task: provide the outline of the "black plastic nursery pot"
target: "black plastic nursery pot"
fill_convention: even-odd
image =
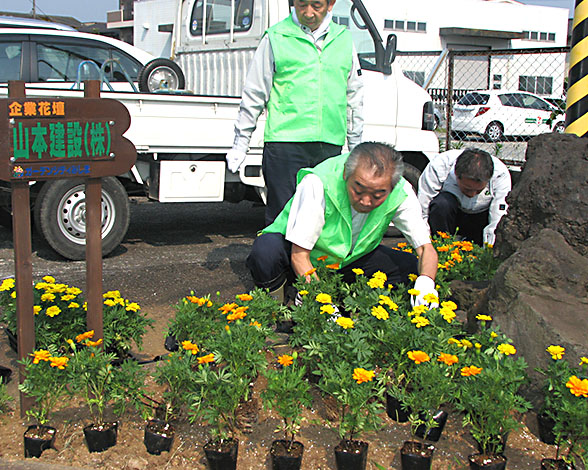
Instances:
[[[434,446],[414,441],[405,441],[401,449],[401,466],[402,470],[430,470],[434,451],[435,450]]]
[[[294,441],[291,443],[287,440],[274,440],[270,449],[270,453],[272,461],[272,470],[299,470],[301,466],[304,449],[304,445],[298,441]]]
[[[546,458],[541,460],[541,470],[575,470],[575,466],[566,462],[562,459],[556,459]]]
[[[115,445],[117,441],[117,437],[118,423],[91,424],[83,428],[84,435],[89,452],[102,452]]]
[[[0,383],[5,384],[7,384],[11,379],[12,373],[12,369],[2,366],[0,366]]]
[[[426,427],[423,425],[418,426],[415,432],[416,436],[433,442],[437,442],[440,438],[446,423],[448,417],[448,413],[441,410],[439,410],[433,413],[433,420],[437,423],[436,427],[430,429],[425,436]],[[425,419],[427,417],[421,414],[421,419]]]
[[[408,421],[410,413],[410,410],[403,409],[403,405],[398,399],[388,394],[386,396],[386,410],[388,417],[400,423],[403,423]]]
[[[236,468],[238,453],[238,440],[233,438],[229,439],[216,441],[209,441],[204,445],[204,449],[208,464],[210,470],[235,470]]]
[[[173,428],[170,424],[158,419],[152,419],[146,424],[144,436],[144,444],[148,453],[155,455],[159,455],[164,451],[170,451],[174,438],[175,433]]]
[[[368,443],[363,441],[353,440],[348,440],[342,439],[334,449],[336,461],[337,470],[363,470],[366,468],[368,451]]]
[[[36,458],[40,457],[44,450],[52,448],[53,446],[56,434],[56,429],[50,426],[42,425],[30,425],[24,433],[24,448],[25,458],[35,457]]]
[[[507,459],[504,455],[500,454],[481,454],[477,453],[468,456],[470,470],[504,470],[506,467]]]

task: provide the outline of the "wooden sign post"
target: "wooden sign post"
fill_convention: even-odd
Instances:
[[[17,313],[17,340],[19,361],[31,354],[35,348],[29,182],[73,178],[86,178],[86,254],[87,328],[95,331],[94,339],[103,338],[102,296],[101,177],[114,176],[127,172],[136,161],[136,152],[133,144],[122,135],[130,127],[130,116],[123,103],[110,99],[100,99],[100,81],[85,81],[84,98],[26,98],[24,81],[9,82],[9,97],[0,101],[0,180],[10,182],[12,191],[13,233],[15,260],[15,281]],[[20,393],[21,417],[30,408],[32,401]],[[19,366],[20,384],[24,379],[24,366]]]

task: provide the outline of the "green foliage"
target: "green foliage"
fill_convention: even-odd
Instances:
[[[267,385],[265,389],[261,394],[265,408],[274,410],[279,414],[283,421],[283,425],[280,429],[284,432],[286,440],[293,441],[297,432],[299,431],[302,418],[302,408],[311,406],[310,387],[305,378],[306,368],[297,364],[298,356],[296,352],[291,356],[282,356],[278,359],[285,363],[276,368],[268,368],[264,373],[267,380]],[[292,361],[292,365],[287,365],[290,359]]]
[[[9,411],[10,409],[10,403],[14,401],[13,397],[8,393],[6,385],[4,383],[0,383],[0,411],[1,413],[5,413]]]

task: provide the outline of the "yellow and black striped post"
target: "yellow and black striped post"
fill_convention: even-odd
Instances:
[[[576,0],[573,23],[569,64],[568,88],[566,104],[566,133],[576,134],[581,137],[588,136],[588,0]]]

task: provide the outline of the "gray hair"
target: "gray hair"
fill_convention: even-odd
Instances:
[[[351,152],[345,164],[345,180],[347,180],[356,170],[360,162],[364,163],[375,170],[375,174],[379,176],[387,172],[392,171],[391,187],[394,188],[401,178],[404,170],[404,166],[401,153],[397,151],[390,145],[384,143],[374,142],[362,142],[355,147]]]
[[[491,157],[489,153],[483,150],[475,148],[469,148],[464,150],[456,160],[455,169],[456,176],[461,179],[465,178],[484,183],[488,182],[491,178],[494,171],[494,165]]]

